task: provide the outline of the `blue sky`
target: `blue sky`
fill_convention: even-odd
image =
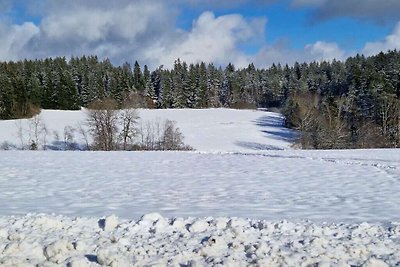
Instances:
[[[362,20],[356,17],[351,17],[345,16],[332,18],[328,20],[314,21],[312,15],[313,7],[293,8],[288,1],[278,1],[269,5],[251,4],[246,4],[241,6],[218,8],[214,9],[215,15],[240,14],[248,18],[255,17],[265,17],[269,20],[265,31],[266,35],[265,42],[275,43],[283,39],[288,40],[293,47],[299,49],[310,43],[320,40],[325,40],[331,42],[336,42],[350,50],[356,51],[362,49],[366,42],[382,39],[390,33],[396,21],[392,19],[386,23],[382,23],[375,21],[371,18]],[[178,25],[189,31],[192,25],[192,21],[202,13],[207,10],[207,7],[197,8],[189,8],[185,7],[178,18]]]
[[[118,0],[114,1],[98,0],[77,0],[63,1],[41,0],[0,0],[0,38],[4,40],[0,46],[0,60],[16,60],[24,58],[41,58],[51,56],[77,56],[85,54],[95,54],[102,58],[109,58],[116,64],[137,60],[154,68],[160,65],[169,67],[177,57],[190,62],[204,61],[224,65],[230,62],[243,67],[253,61],[258,67],[265,67],[273,63],[292,64],[296,61],[330,60],[334,58],[342,60],[349,56],[359,53],[370,55],[383,51],[400,48],[400,17],[397,13],[400,8],[400,1],[394,0],[348,0],[344,1],[330,0],[170,0]]]

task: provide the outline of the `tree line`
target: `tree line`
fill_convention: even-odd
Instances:
[[[232,63],[223,68],[207,63],[188,64],[176,59],[173,69],[165,69],[161,66],[152,71],[136,62],[132,66],[128,63],[115,67],[108,59],[100,60],[95,56],[74,57],[69,60],[63,57],[0,63],[0,119],[7,119],[29,117],[38,112],[39,108],[75,110],[103,99],[113,99],[121,108],[126,94],[134,98],[137,106],[149,108],[202,108],[219,107],[242,108],[279,108],[285,116],[287,126],[297,129],[302,133],[298,143],[304,148],[343,148],[400,147],[400,52],[395,50],[369,57],[358,55],[344,61],[296,63],[292,66],[275,64],[268,68],[258,69],[252,64],[245,68],[236,68]]]

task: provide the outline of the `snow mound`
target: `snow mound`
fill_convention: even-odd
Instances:
[[[376,224],[338,224],[314,223],[307,221],[298,222],[255,220],[230,217],[232,218],[165,218],[158,214],[147,214],[137,221],[118,220],[117,226],[115,216],[106,217],[105,222],[110,221],[112,228],[105,231],[96,218],[73,218],[61,216],[29,214],[21,217],[0,217],[0,266],[54,266],[58,265],[71,266],[212,266],[220,265],[229,266],[257,265],[262,266],[392,266],[400,264],[400,223],[391,223],[386,225]],[[163,231],[154,231],[155,227],[161,221],[163,225]],[[47,228],[43,228],[43,221],[48,221]]]

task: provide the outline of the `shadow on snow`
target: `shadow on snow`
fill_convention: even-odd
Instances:
[[[284,126],[284,118],[275,116],[274,117],[270,116],[264,116],[255,121],[256,126],[263,127],[263,128],[268,127],[275,128],[273,129],[267,129],[269,130],[264,129],[260,130],[264,133],[267,134],[268,137],[273,139],[287,142],[294,143],[298,137],[298,133],[296,131],[289,129]]]
[[[294,143],[298,137],[298,133],[296,131],[289,129],[284,126],[284,118],[280,116],[275,116],[267,115],[261,117],[255,121],[253,121],[256,125],[260,127],[262,132],[264,133],[266,138],[274,139],[275,140],[282,141],[290,143]],[[278,146],[253,142],[244,141],[240,141],[235,143],[237,145],[244,148],[255,150],[284,150],[284,148]]]

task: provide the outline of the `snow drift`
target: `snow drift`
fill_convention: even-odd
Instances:
[[[219,217],[195,218],[165,218],[156,213],[143,215],[138,221],[119,220],[115,215],[100,219],[79,217],[75,218],[32,214],[21,217],[0,217],[0,265],[5,266],[100,266],[254,266],[364,266],[373,267],[394,266],[400,262],[400,225],[390,224],[385,226],[376,224],[318,224],[307,222],[296,223],[285,221],[273,222],[269,221]]]

